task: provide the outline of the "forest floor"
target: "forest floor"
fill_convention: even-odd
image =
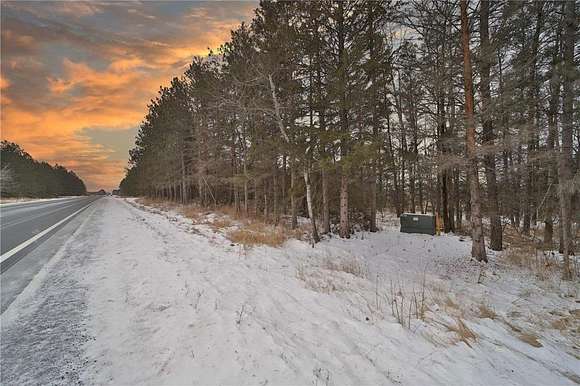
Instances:
[[[491,254],[490,263],[484,266],[469,260],[470,239],[463,236],[432,236],[400,233],[395,218],[382,215],[380,233],[357,232],[351,239],[327,238],[315,245],[290,237],[281,229],[189,207],[146,205],[133,199],[107,197],[98,201],[83,225],[2,316],[3,357],[2,362],[2,384],[45,384],[246,385],[572,385],[580,382],[580,310],[578,282],[562,281],[558,270],[548,265],[536,270],[512,263],[517,258]],[[24,328],[27,339],[17,338]]]

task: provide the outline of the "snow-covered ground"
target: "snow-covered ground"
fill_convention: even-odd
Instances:
[[[222,232],[207,225],[197,225],[174,212],[144,207],[131,200],[108,197],[98,201],[83,225],[2,316],[2,384],[41,384],[248,385],[569,385],[580,383],[580,320],[577,283],[563,282],[553,276],[542,280],[501,263],[501,256],[493,256],[486,269],[468,260],[470,241],[454,236],[402,235],[388,220],[380,233],[359,233],[349,241],[331,237],[313,247],[305,241],[289,240],[282,248],[256,247],[249,249],[231,243]]]

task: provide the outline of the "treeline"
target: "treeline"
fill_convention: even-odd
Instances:
[[[2,141],[0,148],[0,159],[1,163],[0,180],[0,191],[1,197],[24,197],[45,198],[61,196],[78,195],[86,195],[86,188],[84,182],[73,172],[59,165],[52,166],[45,162],[39,162],[35,160],[18,145],[7,141]]]
[[[343,1],[281,2],[261,1],[250,24],[242,24],[216,53],[210,52],[208,58],[195,58],[185,74],[160,90],[140,128],[121,189],[126,194],[145,195],[183,201],[196,200],[203,205],[231,204],[242,212],[259,214],[276,223],[287,212],[295,227],[297,213],[311,218],[314,237],[337,229],[342,237],[348,237],[355,225],[375,232],[377,210],[389,208],[397,212],[433,212],[441,216],[447,233],[469,226],[474,237],[473,257],[486,261],[482,222],[490,225],[490,248],[501,251],[504,226],[508,222],[526,235],[537,224],[544,223],[543,241],[548,248],[554,244],[554,229],[559,229],[559,244],[566,255],[571,252],[573,212],[578,210],[577,188],[579,161],[578,63],[574,62],[578,23],[575,1],[440,1]]]

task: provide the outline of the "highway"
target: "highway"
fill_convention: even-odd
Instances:
[[[25,287],[42,267],[54,254],[78,226],[81,222],[73,220],[82,215],[91,204],[102,196],[85,196],[59,199],[9,204],[0,205],[0,269],[2,276],[2,312]]]

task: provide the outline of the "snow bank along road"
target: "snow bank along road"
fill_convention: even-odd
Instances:
[[[6,385],[50,384],[171,385],[572,385],[580,379],[576,342],[552,329],[536,330],[540,344],[530,345],[518,337],[538,314],[544,321],[552,317],[547,311],[557,310],[562,315],[574,306],[574,301],[546,291],[533,282],[507,275],[498,270],[480,285],[463,263],[470,244],[454,236],[405,235],[391,230],[346,240],[333,238],[311,247],[305,241],[289,241],[281,248],[257,247],[248,251],[231,243],[208,225],[196,225],[175,214],[156,211],[125,200],[107,197],[95,202],[78,220],[77,229],[1,316],[1,384]],[[455,331],[437,326],[456,323],[444,309],[445,303],[430,304],[427,313],[439,323],[414,320],[410,330],[395,321],[383,293],[388,290],[389,276],[410,285],[414,270],[420,272],[439,261],[456,271],[436,282],[439,296],[466,296],[449,300],[449,305],[473,299],[487,299],[497,314],[494,319],[476,319],[462,312],[463,321],[479,339],[459,341]],[[362,279],[353,259],[367,266],[369,274]],[[510,327],[499,321],[509,313]]]
[[[2,312],[19,291],[11,291],[15,286],[21,290],[30,281],[37,270],[30,268],[41,267],[44,262],[54,254],[50,249],[59,238],[53,238],[49,244],[44,243],[77,215],[90,206],[98,197],[79,197],[51,200],[31,201],[20,203],[0,205],[0,261],[1,273],[6,273],[12,266],[13,270],[10,275],[2,276]],[[40,245],[40,250],[36,256],[28,257]],[[68,230],[69,236],[73,228],[69,226]],[[10,279],[15,278],[15,283]],[[39,255],[45,257],[39,259]]]

